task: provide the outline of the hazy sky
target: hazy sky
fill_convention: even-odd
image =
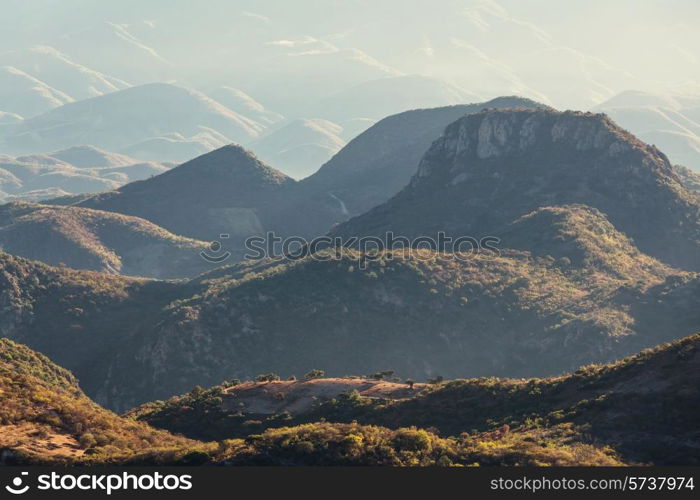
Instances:
[[[239,87],[269,100],[306,99],[341,90],[364,80],[402,74],[422,74],[443,79],[486,98],[505,93],[525,94],[561,107],[590,107],[622,90],[636,89],[660,92],[700,92],[700,3],[696,0],[590,0],[583,2],[544,0],[293,0],[264,1],[254,0],[128,0],[110,1],[78,0],[0,0],[4,12],[0,20],[0,47],[7,51],[43,44],[59,49],[73,60],[133,84],[156,80],[171,80],[198,87],[226,84]]]

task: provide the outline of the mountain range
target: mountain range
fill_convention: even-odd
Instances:
[[[335,93],[307,106],[289,118],[270,110],[250,95],[237,88],[222,86],[200,92],[171,84],[146,84],[133,87],[123,82],[103,88],[88,81],[89,91],[72,90],[72,94],[57,89],[14,66],[6,66],[0,72],[0,148],[5,154],[34,153],[87,143],[122,152],[143,160],[181,162],[231,142],[237,142],[253,150],[264,160],[292,177],[301,178],[312,174],[346,143],[381,118],[403,110],[482,101],[479,96],[441,80],[416,75],[396,76],[363,82],[356,87]],[[644,141],[659,146],[673,162],[697,170],[700,145],[697,110],[699,99],[692,93],[659,95],[638,91],[624,91],[592,107],[593,111],[604,112]],[[134,129],[125,121],[137,117],[119,117],[119,106],[139,108],[143,115],[137,119],[149,125],[144,129]],[[149,123],[148,116],[163,116],[164,102],[170,108],[190,111],[166,123]],[[31,51],[49,58],[65,57],[51,48],[36,48]],[[94,122],[108,121],[113,128],[109,130],[94,127]],[[60,135],[50,129],[57,121],[61,124]],[[81,69],[78,74],[92,74],[86,69]],[[94,102],[90,97],[105,97]],[[34,67],[45,67],[37,62]]]
[[[498,466],[700,466],[700,86],[698,72],[697,2],[571,2],[564,7],[512,0],[297,2],[244,0],[168,1],[4,0],[0,22],[0,466],[338,466],[455,467]],[[692,490],[692,476],[683,474],[665,482],[667,489]],[[375,490],[362,481],[340,486],[361,496]],[[434,494],[436,483],[421,482],[426,495]],[[258,480],[256,493],[265,497],[267,482]]]
[[[173,165],[168,163],[144,162],[124,155],[106,151],[92,146],[78,146],[47,154],[36,154],[13,157],[0,156],[0,202],[6,202],[16,200],[37,201],[55,198],[61,196],[92,193],[115,189],[126,183],[147,178],[167,171]]]
[[[113,92],[127,88],[129,84],[122,80],[102,73],[77,62],[53,47],[40,45],[24,49],[0,53],[0,100],[3,111],[12,112],[26,118],[31,117],[68,103]]]
[[[4,152],[18,154],[67,148],[80,144],[88,144],[138,157],[144,160],[177,161],[203,153],[232,141],[247,142],[257,137],[264,127],[252,120],[238,114],[199,92],[170,84],[155,83],[125,89],[89,99],[68,103],[44,113],[5,127],[0,147]]]
[[[700,111],[700,98],[696,95],[659,95],[636,91],[627,91],[617,95],[595,107],[595,110],[604,112],[623,127],[633,131],[635,135],[645,142],[656,145],[669,156],[673,162],[695,170],[700,170]]]
[[[419,447],[425,464],[561,464],[688,463],[696,449],[692,381],[681,379],[696,361],[696,336],[619,362],[642,350],[694,334],[700,321],[698,262],[700,203],[692,172],[672,165],[661,151],[640,141],[604,115],[556,110],[512,97],[481,105],[408,112],[378,122],[335,155],[358,160],[329,164],[302,182],[293,180],[236,144],[223,147],[155,176],[100,194],[67,198],[49,204],[11,203],[0,207],[0,332],[6,349],[18,350],[58,382],[57,388],[28,378],[21,383],[66,408],[62,415],[77,411],[110,429],[102,439],[58,422],[40,423],[24,409],[14,412],[11,427],[46,436],[35,451],[0,434],[14,461],[68,461],[102,460],[132,463],[309,464],[376,464],[377,453],[329,456],[316,450],[353,436],[381,431],[386,448],[379,463],[403,464],[401,439],[426,439],[438,455]],[[322,250],[300,259],[271,258],[216,267],[200,255],[214,248],[203,241],[220,239],[239,261],[245,239],[272,229],[283,235],[380,236],[387,231],[410,238],[438,235],[497,237],[497,247],[472,253],[453,248],[405,248],[363,253],[351,245]],[[266,404],[277,377],[288,378],[309,372],[332,377],[297,387],[293,381],[279,387],[291,400],[310,391],[298,407]],[[332,212],[325,197],[362,193],[384,171],[394,182],[351,206],[361,214]],[[129,163],[129,158],[88,149],[63,151],[45,158],[45,162]],[[11,342],[21,342],[71,371],[81,382],[79,390],[70,375]],[[649,408],[651,430],[635,422],[627,409]],[[308,441],[308,454],[279,448],[286,438]],[[420,381],[385,386],[361,381],[396,376]],[[663,413],[669,397],[684,401],[682,410]],[[87,396],[112,411],[136,410],[121,418],[88,402]],[[154,444],[137,451],[132,446],[134,434]],[[440,413],[430,410],[446,400],[461,402]],[[500,453],[484,453],[483,442],[499,442]],[[188,437],[161,434],[133,418]],[[381,145],[388,145],[386,161],[362,162],[378,158]],[[209,440],[248,439],[216,447]],[[491,377],[443,384],[441,379]],[[501,402],[483,403],[485,393],[495,394]],[[261,380],[239,387],[233,379],[250,380]],[[592,363],[617,363],[609,366],[577,368]],[[548,451],[533,443],[557,443]],[[391,164],[394,152],[406,160]]]
[[[363,213],[389,199],[405,186],[415,173],[420,160],[433,141],[437,139],[448,125],[464,115],[486,109],[518,106],[537,107],[542,105],[530,100],[516,97],[501,97],[483,103],[407,111],[384,118],[354,139],[314,174],[303,180],[298,186],[304,198],[316,200],[326,206],[331,218],[327,222],[328,228],[332,224]]]
[[[225,243],[238,259],[242,253],[245,239],[272,231],[281,236],[299,236],[311,238],[325,234],[332,226],[387,200],[402,188],[415,172],[421,156],[449,123],[460,116],[487,108],[507,107],[512,105],[539,106],[534,102],[518,98],[500,98],[486,103],[415,111],[395,115],[377,123],[348,144],[317,172],[299,182],[274,169],[240,146],[228,145],[194,159],[166,173],[144,181],[134,183],[79,201],[80,206],[141,217],[177,234],[208,241],[217,240],[221,234],[229,235]],[[342,142],[334,132],[333,125],[322,121],[308,122],[288,125],[254,143],[264,151],[282,151],[287,140],[282,133],[294,125],[300,133],[316,137],[325,133],[329,147],[338,148]]]
[[[96,275],[47,267],[5,255],[6,294],[5,335],[37,348],[77,373],[90,396],[114,409],[181,392],[194,383],[210,385],[228,376],[250,378],[268,369],[287,375],[318,367],[336,375],[370,372],[390,368],[411,377],[496,375],[503,376],[552,375],[589,362],[610,361],[632,352],[692,333],[696,327],[698,199],[659,150],[643,143],[601,115],[524,107],[482,110],[459,116],[429,148],[406,187],[386,202],[332,229],[331,236],[381,235],[384,230],[412,238],[444,231],[450,236],[496,236],[501,240],[497,251],[453,258],[453,254],[425,250],[415,256],[395,249],[365,257],[348,248],[339,258],[248,262],[218,269],[192,280],[172,283]],[[172,235],[184,235],[207,241],[229,234],[226,242],[240,260],[244,239],[274,229],[310,231],[320,218],[311,198],[306,199],[308,212],[286,210],[304,184],[284,176],[238,146],[227,146],[150,179],[80,201],[75,206],[8,205],[5,209],[6,248],[15,253],[55,264],[57,259],[69,260],[75,267],[158,277],[190,276],[205,265],[199,254],[206,244]],[[44,255],[38,233],[57,238],[59,251]],[[70,292],[73,314],[57,313],[65,290]],[[353,329],[341,318],[353,316]],[[372,137],[374,127],[358,138]],[[43,331],[50,320],[51,336]]]
[[[537,243],[535,250],[502,250],[500,256],[484,255],[465,260],[427,251],[411,256],[392,251],[363,261],[350,250],[340,258],[308,258],[294,262],[245,263],[216,270],[188,282],[168,283],[53,268],[3,254],[3,335],[30,345],[77,373],[89,395],[110,408],[124,409],[147,400],[157,399],[181,392],[194,384],[211,385],[229,377],[245,379],[269,369],[285,375],[321,368],[334,375],[370,373],[389,368],[410,377],[499,375],[504,376],[551,375],[587,363],[613,360],[637,350],[692,333],[700,319],[695,299],[700,291],[697,274],[677,271],[641,253],[597,211],[576,206],[542,210],[522,219],[511,231],[510,245],[518,249]]]

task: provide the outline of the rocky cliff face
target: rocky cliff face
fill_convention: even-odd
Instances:
[[[653,146],[648,146],[617,126],[605,115],[579,112],[557,112],[550,110],[512,109],[504,111],[488,110],[457,121],[449,126],[442,137],[435,142],[420,164],[418,172],[412,184],[416,186],[418,179],[443,174],[445,161],[451,164],[450,172],[459,171],[469,172],[475,170],[474,162],[481,160],[514,160],[541,152],[560,157],[566,155],[573,155],[568,161],[575,161],[575,154],[593,156],[597,162],[622,160],[616,168],[622,167],[625,161],[637,161],[645,166],[660,169],[669,176],[673,175],[672,168],[665,155]],[[453,179],[453,183],[459,183],[460,179]]]
[[[655,147],[643,143],[601,114],[525,109],[485,110],[466,116],[450,125],[424,156],[408,187],[387,203],[340,226],[334,233],[347,236],[369,234],[378,235],[389,230],[411,237],[433,234],[442,230],[454,236],[482,236],[498,234],[515,219],[542,207],[575,204],[590,206],[605,214],[616,228],[635,240],[641,250],[676,266],[689,269],[700,269],[700,205],[697,196],[684,187],[666,156]]]

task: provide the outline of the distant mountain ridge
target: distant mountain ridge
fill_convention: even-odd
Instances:
[[[345,145],[345,141],[340,137],[342,127],[330,121],[319,119],[297,119],[286,124],[250,144],[249,148],[266,163],[280,170],[297,179],[301,179],[315,173],[319,167],[327,161]]]
[[[148,160],[154,159],[172,161],[183,153],[177,149],[188,143],[195,145],[199,143],[204,147],[197,152],[205,152],[232,141],[249,142],[258,136],[264,127],[258,123],[235,112],[197,91],[166,83],[152,83],[128,88],[82,101],[72,102],[6,127],[0,139],[0,149],[7,153],[16,154],[62,149],[85,143],[113,151],[123,151],[133,156],[138,153]],[[172,151],[157,150],[157,155],[144,148],[143,143],[148,140],[173,141]],[[187,155],[194,150],[184,150]],[[183,160],[189,156],[179,156]]]
[[[479,96],[460,87],[438,79],[419,75],[403,75],[370,80],[334,93],[321,99],[314,108],[320,116],[335,120],[358,118],[366,118],[379,119],[411,109],[441,107],[479,101]]]
[[[668,155],[672,162],[689,168],[697,172],[700,171],[700,112],[700,96],[691,94],[673,93],[669,95],[664,95],[635,91],[625,91],[594,107],[594,111],[605,112],[618,123],[631,131],[638,137],[648,143],[656,145]]]
[[[81,202],[81,206],[138,216],[149,220],[177,234],[206,240],[215,239],[221,234],[237,235],[227,242],[236,250],[240,250],[246,237],[253,236],[272,230],[283,236],[292,235],[311,238],[325,234],[333,225],[387,200],[405,185],[415,171],[423,153],[451,121],[465,114],[486,108],[516,105],[541,106],[526,99],[505,97],[479,104],[407,112],[387,118],[363,133],[339,152],[317,172],[300,182],[296,182],[279,171],[266,165],[252,153],[237,145],[228,145],[189,161],[168,173],[142,183],[125,186],[113,192],[101,194]],[[259,191],[260,183],[242,173],[257,170],[262,178],[286,179],[272,191]],[[277,141],[274,133],[269,137],[261,139],[260,144]]]
[[[126,183],[147,178],[167,171],[172,165],[158,162],[144,162],[128,156],[108,151],[88,145],[82,145],[51,153],[26,155],[15,157],[0,156],[0,203],[12,201],[26,201],[35,202],[66,195],[85,194],[112,190]]]
[[[37,45],[24,49],[5,52],[0,51],[0,108],[4,111],[10,111],[29,118],[74,101],[102,95],[130,87],[127,82],[78,63],[68,55],[51,46]]]
[[[125,409],[141,402],[182,393],[194,384],[212,385],[231,377],[246,379],[271,370],[286,376],[318,368],[334,376],[391,369],[412,378],[483,376],[550,376],[590,362],[608,361],[697,331],[700,281],[695,270],[698,197],[682,186],[680,177],[662,153],[634,138],[602,115],[523,107],[485,110],[457,118],[431,146],[407,186],[387,202],[333,229],[330,235],[376,235],[388,230],[410,237],[430,235],[442,230],[451,235],[496,235],[502,240],[499,252],[460,258],[447,252],[423,250],[414,255],[390,250],[367,256],[346,248],[338,257],[333,250],[295,261],[244,262],[214,270],[189,281],[161,282],[53,268],[4,254],[0,302],[9,306],[0,312],[0,333],[44,352],[79,375],[88,394],[111,408]],[[234,247],[269,228],[308,230],[319,222],[315,199],[298,197],[301,184],[267,166],[240,146],[230,145],[191,161],[164,174],[77,202],[77,207],[117,212],[135,211],[176,234],[198,233],[205,241],[227,232]],[[306,211],[286,210],[302,200]],[[66,312],[63,299],[69,293],[73,307]]]

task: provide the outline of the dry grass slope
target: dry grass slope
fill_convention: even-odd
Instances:
[[[45,357],[7,339],[0,339],[0,445],[5,451],[3,455],[5,461],[11,463],[90,463],[121,459],[147,447],[154,449],[182,448],[195,445],[194,441],[154,429],[142,423],[126,420],[100,407],[87,398],[79,388],[75,379],[69,372],[53,364]]]
[[[63,264],[74,268],[121,274],[162,278],[174,278],[192,276],[209,269],[209,265],[198,254],[207,247],[207,243],[175,235],[152,223],[140,218],[72,206],[49,205],[15,202],[0,207],[0,245],[6,252],[54,265]]]

